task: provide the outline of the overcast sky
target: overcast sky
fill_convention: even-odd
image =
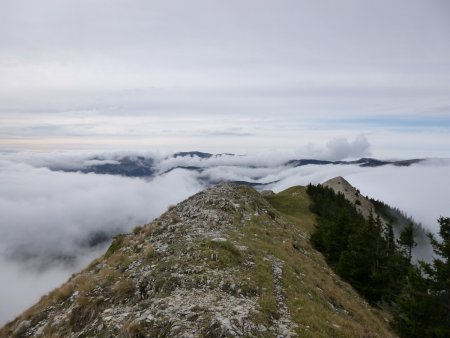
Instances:
[[[381,157],[450,156],[450,2],[446,0],[313,0],[148,1],[140,0],[0,0],[0,150],[25,149],[160,149],[222,151],[248,151],[261,148],[295,148],[309,143],[324,144],[333,138],[365,136],[371,142],[373,155]]]

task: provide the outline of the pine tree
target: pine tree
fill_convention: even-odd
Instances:
[[[434,301],[433,317],[437,320],[435,326],[430,330],[435,337],[450,337],[450,217],[441,217],[437,220],[440,225],[439,235],[441,239],[439,242],[433,235],[429,235],[433,249],[437,257],[433,259],[433,264],[424,264],[423,266],[426,273],[429,277],[431,288],[431,295]]]
[[[400,234],[400,236],[398,240],[398,244],[403,247],[406,253],[406,256],[409,262],[411,262],[412,256],[412,250],[416,245],[417,247],[417,243],[414,238],[415,236],[413,223],[409,222],[404,228]]]
[[[431,338],[428,328],[431,326],[430,320],[433,315],[433,303],[429,294],[429,281],[424,278],[420,268],[416,267],[412,267],[409,271],[405,287],[403,291],[396,301],[398,309],[394,317],[394,326],[396,330],[402,337],[409,338],[422,338],[424,337]]]
[[[395,240],[392,223],[390,222],[386,225],[385,232],[385,236],[387,243],[389,255],[390,254],[392,255],[395,251],[396,249]]]
[[[434,259],[432,264],[421,262],[419,267],[412,269],[408,277],[408,282],[403,294],[399,297],[398,302],[399,310],[395,317],[395,325],[401,335],[405,337],[417,337],[446,338],[450,337],[450,218],[440,217],[438,221],[440,225],[440,241],[430,235],[431,243],[435,253],[439,256]]]

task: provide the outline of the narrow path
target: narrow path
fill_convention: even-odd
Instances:
[[[279,319],[275,320],[272,328],[277,338],[287,338],[296,337],[295,328],[298,326],[292,322],[289,310],[284,297],[282,285],[282,276],[283,272],[284,262],[272,256],[268,257],[272,263],[272,271],[274,279],[274,292],[277,304]]]

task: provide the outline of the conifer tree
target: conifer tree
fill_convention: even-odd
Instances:
[[[438,240],[431,234],[429,235],[433,249],[437,257],[433,259],[432,265],[428,264],[423,264],[424,270],[429,277],[431,293],[430,297],[433,297],[433,316],[436,320],[436,324],[430,332],[437,337],[450,337],[450,217],[441,217],[437,220],[440,225],[439,235],[442,240]]]
[[[413,224],[410,221],[404,228],[400,234],[400,236],[398,240],[398,244],[402,247],[404,248],[408,261],[411,262],[412,256],[412,250],[416,245],[417,247],[417,242],[415,242],[414,235],[415,237]]]
[[[438,221],[440,225],[440,229],[439,233],[441,240],[436,239],[430,234],[431,243],[435,253],[439,256],[434,259],[432,264],[422,262],[418,268],[411,269],[408,278],[408,283],[403,293],[397,301],[399,309],[395,317],[395,325],[401,335],[405,337],[417,337],[446,338],[450,337],[450,218],[446,217],[440,217]]]
[[[396,248],[395,244],[395,240],[392,223],[390,221],[386,226],[385,231],[385,235],[387,243],[389,255],[394,253]]]

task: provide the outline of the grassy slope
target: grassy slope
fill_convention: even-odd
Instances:
[[[308,238],[314,227],[315,216],[309,211],[310,200],[304,187],[292,187],[284,191],[266,198],[272,206],[297,227],[286,231],[274,231],[263,240],[273,253],[286,262],[284,273],[284,285],[286,292],[286,296],[293,320],[297,323],[301,323],[298,332],[302,337],[389,337],[394,336],[386,323],[387,315],[371,307],[359,297],[355,291],[346,283],[340,280],[327,265],[322,255],[310,247]],[[301,233],[307,238],[301,238]]]
[[[270,196],[265,198],[271,205],[291,222],[299,226],[301,229],[310,233],[314,230],[314,225],[315,219],[313,214],[309,210],[310,200],[305,187],[296,186],[287,189],[275,195]]]

